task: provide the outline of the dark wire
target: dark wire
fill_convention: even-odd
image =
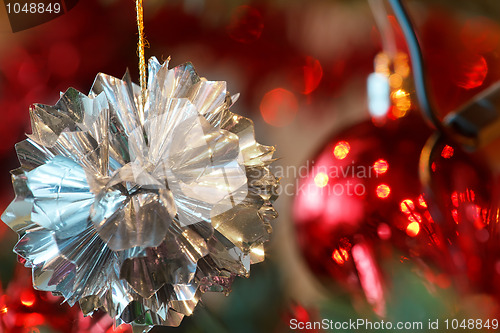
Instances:
[[[422,54],[415,31],[407,13],[400,0],[388,0],[391,6],[395,16],[403,32],[409,52],[410,56],[415,87],[417,99],[424,117],[435,129],[444,129],[439,118],[438,118],[429,98],[427,90]]]

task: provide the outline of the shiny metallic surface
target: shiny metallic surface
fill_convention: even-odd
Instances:
[[[278,216],[271,203],[276,199],[279,180],[270,173],[268,166],[273,160],[274,148],[260,145],[255,140],[252,121],[228,111],[238,96],[229,96],[225,82],[209,81],[198,76],[190,62],[168,70],[168,62],[161,64],[154,58],[150,58],[147,99],[142,113],[139,87],[131,82],[128,74],[119,79],[103,74],[97,75],[89,96],[69,88],[54,106],[34,105],[30,110],[33,134],[15,146],[22,166],[11,173],[16,197],[1,217],[21,237],[14,251],[27,260],[25,265],[32,268],[34,288],[60,293],[71,306],[77,302],[86,316],[101,307],[115,318],[117,324],[127,322],[134,324],[134,332],[146,332],[155,325],[179,325],[183,317],[191,314],[202,294],[208,291],[228,293],[235,276],[249,276],[250,264],[264,260],[264,245],[272,229],[270,222]]]

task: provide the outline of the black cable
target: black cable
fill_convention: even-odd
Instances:
[[[443,130],[443,126],[434,109],[429,98],[427,90],[424,68],[422,54],[414,28],[407,13],[400,0],[388,0],[391,6],[397,21],[403,32],[408,48],[411,61],[416,94],[423,116],[433,127],[439,130]]]

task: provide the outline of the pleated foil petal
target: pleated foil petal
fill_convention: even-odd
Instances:
[[[269,170],[275,148],[261,145],[255,141],[253,122],[228,110],[239,95],[229,95],[225,82],[209,81],[198,76],[192,64],[188,63],[169,69],[168,61],[162,64],[154,57],[149,60],[147,97],[143,107],[140,87],[132,82],[128,72],[120,79],[104,74],[98,74],[88,96],[69,88],[54,106],[35,104],[29,109],[33,133],[15,147],[21,166],[11,173],[16,197],[2,215],[2,220],[21,236],[13,251],[26,259],[25,266],[32,269],[34,287],[61,295],[71,306],[78,302],[84,314],[89,315],[98,309],[105,309],[115,320],[116,324],[131,323],[135,332],[147,332],[156,325],[178,326],[184,316],[191,314],[205,291],[229,293],[235,276],[249,277],[250,264],[264,261],[265,244],[272,229],[270,222],[278,216],[272,205],[276,198],[279,181]]]

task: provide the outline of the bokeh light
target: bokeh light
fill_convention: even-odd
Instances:
[[[452,157],[454,153],[454,150],[452,146],[446,145],[443,149],[441,153],[441,156],[444,158],[448,159]]]
[[[389,76],[389,84],[391,88],[397,89],[401,87],[403,83],[403,78],[400,74],[394,73]]]
[[[418,202],[421,207],[426,208],[427,208],[427,204],[423,196],[424,195],[420,195],[418,198]]]
[[[409,76],[410,72],[409,59],[407,54],[403,52],[398,52],[395,57],[394,62],[394,69],[395,73],[399,75],[403,78],[405,78]]]
[[[349,257],[348,253],[345,249],[341,248],[340,250],[334,250],[332,254],[332,258],[337,264],[342,265],[347,261],[348,261]]]
[[[386,223],[382,223],[378,225],[377,229],[377,233],[380,239],[385,240],[387,240],[391,238],[392,233],[390,228]]]
[[[378,159],[374,164],[374,168],[375,172],[379,175],[385,174],[387,172],[389,165],[387,161],[383,159]]]
[[[314,181],[317,187],[323,188],[324,187],[328,184],[329,179],[328,175],[322,172],[320,172],[314,177]]]
[[[393,106],[392,113],[395,118],[400,118],[405,116],[408,112],[412,105],[410,95],[406,91],[402,89],[398,89],[391,94],[391,98],[393,103]]]
[[[414,237],[418,235],[420,231],[420,226],[418,222],[412,222],[407,226],[406,231],[407,235],[411,237]]]
[[[276,88],[266,93],[262,99],[260,106],[260,112],[265,122],[276,127],[282,127],[291,123],[295,118],[298,111],[298,103],[297,99],[293,93],[283,88]]]
[[[337,159],[341,160],[346,158],[350,151],[350,144],[346,141],[339,141],[335,146],[333,150],[333,154]]]
[[[22,292],[20,296],[21,303],[25,306],[30,307],[34,305],[36,298],[32,290],[26,290]]]
[[[376,194],[379,198],[383,199],[387,198],[390,194],[391,190],[389,186],[385,184],[381,184],[377,186],[376,190]]]
[[[415,208],[414,202],[410,199],[406,199],[402,201],[400,205],[400,209],[403,213],[408,214],[410,214]]]

